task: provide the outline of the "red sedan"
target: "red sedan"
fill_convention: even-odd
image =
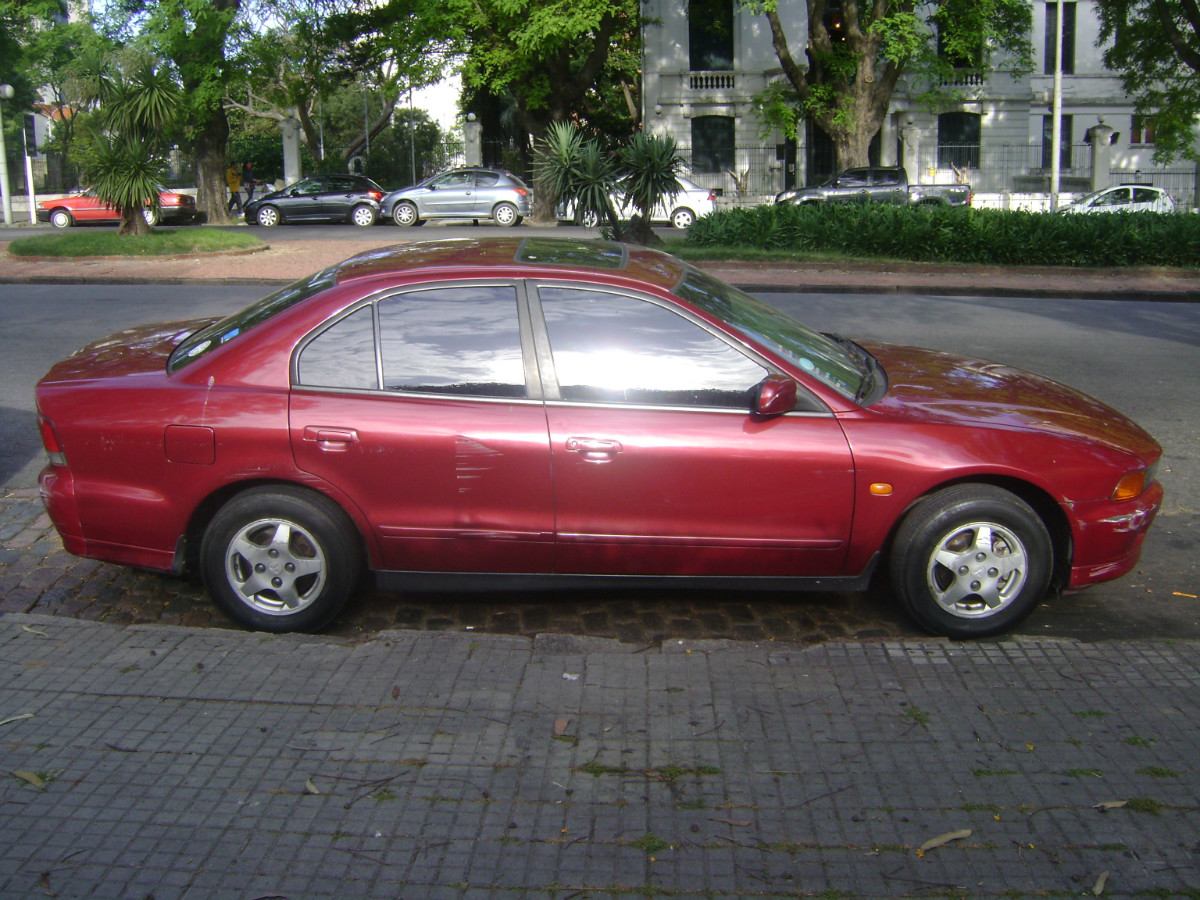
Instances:
[[[119,223],[121,219],[120,213],[113,207],[98,198],[92,190],[59,198],[39,201],[37,215],[39,221],[48,222],[57,228],[67,228],[78,224],[99,223],[112,224]],[[159,208],[157,212],[149,207],[143,212],[148,224],[169,223],[190,223],[196,220],[195,197],[163,189],[159,193]]]
[[[932,632],[961,637],[989,635],[1013,626],[1052,588],[1082,588],[1132,569],[1163,495],[1154,475],[1161,448],[1141,427],[1092,398],[1028,372],[945,354],[821,334],[666,254],[614,244],[548,239],[435,242],[368,252],[288,286],[229,318],[134,329],[99,341],[54,366],[36,388],[41,430],[50,461],[41,477],[42,497],[69,552],[159,570],[200,569],[215,602],[245,627],[276,631],[320,629],[336,615],[366,569],[395,586],[481,588],[594,585],[599,578],[646,584],[860,591],[884,567],[905,610]]]

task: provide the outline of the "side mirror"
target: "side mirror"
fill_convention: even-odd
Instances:
[[[782,375],[770,375],[758,385],[754,403],[753,414],[762,417],[769,417],[781,415],[794,409],[797,399],[797,388],[795,380]]]
[[[297,189],[293,189],[289,192],[289,196],[296,197],[301,196],[301,191]]]

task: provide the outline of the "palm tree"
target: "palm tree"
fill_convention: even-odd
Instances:
[[[167,170],[167,143],[165,136],[179,106],[179,89],[168,73],[148,58],[126,65],[109,60],[88,78],[87,99],[98,106],[96,114],[96,131],[83,161],[83,175],[98,197],[118,210],[122,216],[118,234],[146,235],[159,214],[159,186]]]
[[[573,123],[560,122],[552,125],[536,150],[534,164],[537,188],[560,202],[573,204],[580,218],[593,213],[598,220],[607,221],[614,239],[649,245],[662,243],[650,229],[650,213],[665,198],[675,196],[682,189],[677,177],[683,165],[672,138],[638,133],[614,155],[606,153],[595,139],[587,139]],[[630,223],[619,220],[614,198],[622,210],[631,205],[637,214]]]

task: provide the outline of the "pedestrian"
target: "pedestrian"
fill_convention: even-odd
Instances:
[[[226,171],[225,176],[226,181],[230,194],[228,205],[228,211],[241,210],[243,207],[240,195],[240,191],[242,183],[242,176],[240,170],[234,163],[230,163]]]
[[[253,162],[246,161],[243,166],[241,176],[241,181],[246,191],[246,195],[245,202],[248,203],[252,200],[256,184],[254,179]]]

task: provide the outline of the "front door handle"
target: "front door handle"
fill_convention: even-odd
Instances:
[[[355,429],[330,427],[306,426],[303,431],[303,441],[316,443],[320,450],[328,452],[344,452],[349,449],[350,445],[358,441],[358,434]]]
[[[611,462],[623,449],[621,444],[615,440],[601,439],[582,437],[572,437],[567,439],[566,446],[567,451],[579,454],[586,462],[599,463]]]

